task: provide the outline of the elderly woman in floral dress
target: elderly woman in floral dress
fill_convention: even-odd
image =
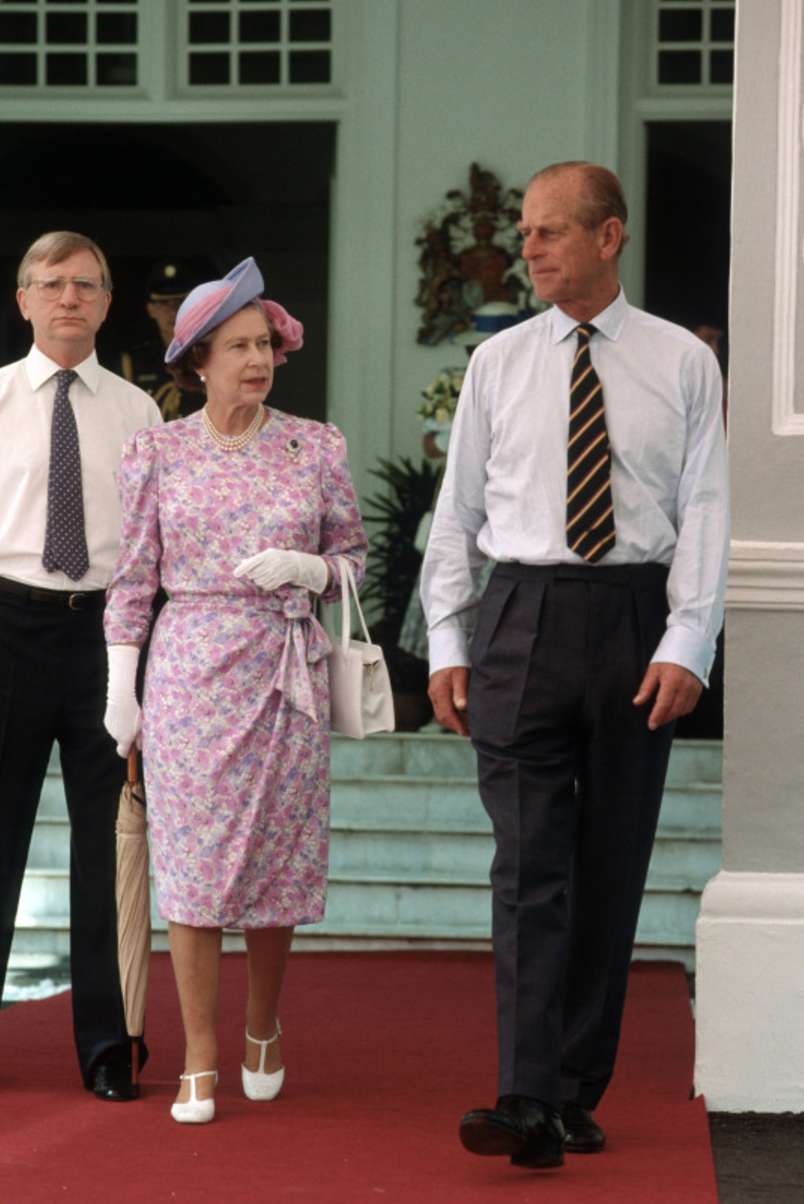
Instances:
[[[123,542],[108,597],[105,625],[109,656],[109,690],[106,724],[123,757],[136,742],[142,746],[158,913],[168,920],[170,948],[186,1036],[185,1068],[171,1115],[182,1124],[213,1120],[217,1064],[216,1017],[223,927],[245,930],[249,986],[242,1085],[249,1099],[274,1099],[285,1074],[279,1051],[278,1001],[295,925],[316,922],[324,915],[329,829],[329,710],[326,637],[312,613],[313,596],[334,597],[338,588],[336,556],[344,556],[360,581],[367,547],[346,460],[345,440],[334,426],[292,417],[263,405],[285,353],[301,347],[302,327],[275,302],[260,299],[264,283],[253,259],[246,260],[224,278],[195,288],[179,309],[173,342],[166,355],[183,387],[191,383],[207,392],[203,411],[130,439],[121,466]],[[153,629],[141,717],[134,690],[139,650],[150,629],[153,596],[161,583],[169,598]]]

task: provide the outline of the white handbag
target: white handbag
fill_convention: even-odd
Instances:
[[[343,557],[337,557],[342,593],[342,632],[339,640],[335,637],[331,614],[326,604],[322,604],[322,624],[334,647],[328,657],[331,723],[331,730],[360,740],[375,732],[394,732],[395,719],[391,683],[382,647],[371,643],[350,565]],[[356,607],[365,641],[350,638],[352,597]]]

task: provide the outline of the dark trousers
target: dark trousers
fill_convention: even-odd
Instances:
[[[90,1086],[95,1062],[107,1051],[126,1043],[117,958],[115,884],[115,821],[125,767],[104,727],[106,664],[101,605],[81,613],[4,596],[0,594],[0,988],[4,982],[14,930],[15,918],[42,786],[54,742],[59,743],[70,826],[70,949],[74,1035],[84,1085]]]
[[[613,1073],[635,930],[659,812],[674,725],[650,733],[646,724],[650,707],[634,708],[632,700],[666,625],[666,569],[657,565],[602,567],[498,565],[493,572],[482,603],[471,650],[469,719],[478,761],[481,799],[493,822],[496,850],[491,873],[499,1055],[499,1094],[524,1094],[554,1105],[572,1101],[594,1109]]]

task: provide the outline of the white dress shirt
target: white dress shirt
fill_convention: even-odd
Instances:
[[[599,562],[603,565],[655,562],[670,566],[668,627],[652,659],[680,664],[707,682],[722,621],[728,554],[728,471],[722,408],[722,378],[715,355],[703,342],[687,330],[630,306],[621,290],[616,300],[592,321],[591,358],[602,384],[612,455],[612,483],[617,545]],[[468,647],[479,603],[476,583],[484,558],[528,564],[583,563],[567,546],[565,536],[569,388],[577,322],[555,307],[480,344],[469,362],[453,428],[446,469],[422,570],[422,597],[428,620],[431,670],[469,664]]]
[[[74,369],[78,374],[69,391],[77,426],[80,447],[86,535],[90,566],[86,574],[75,583],[63,571],[48,572],[41,563],[45,537],[51,430],[58,366],[34,346],[27,357],[0,369],[0,575],[37,587],[71,591],[105,589],[111,578],[120,540],[121,516],[117,482],[122,446],[134,431],[163,422],[157,405],[148,394],[99,365],[95,352]]]

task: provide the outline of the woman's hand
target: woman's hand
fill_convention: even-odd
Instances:
[[[114,644],[107,647],[108,670],[107,703],[104,719],[104,727],[116,742],[118,755],[125,759],[134,745],[141,749],[142,715],[136,696],[136,678],[140,649],[137,645]]]
[[[329,569],[323,558],[316,555],[281,549],[268,549],[240,562],[234,570],[235,577],[246,576],[264,590],[274,590],[282,585],[288,584],[302,586],[317,594],[325,593],[330,581]]]

